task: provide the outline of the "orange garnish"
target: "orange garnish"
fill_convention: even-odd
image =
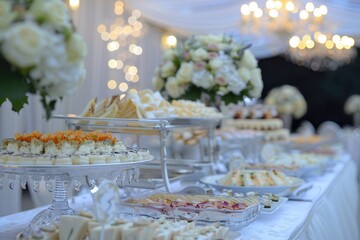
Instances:
[[[62,141],[75,141],[79,143],[81,143],[87,140],[92,140],[96,142],[99,141],[109,140],[115,143],[117,138],[113,137],[110,133],[104,133],[96,131],[90,132],[83,132],[80,130],[68,130],[66,131],[58,131],[54,133],[45,133],[43,134],[38,131],[36,131],[29,133],[24,134],[16,133],[15,135],[15,139],[21,141],[31,142],[33,139],[37,139],[45,143],[51,141],[52,141],[56,144]]]

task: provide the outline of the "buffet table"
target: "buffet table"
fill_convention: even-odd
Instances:
[[[359,197],[359,188],[357,182],[357,171],[356,164],[348,157],[344,157],[332,170],[327,172],[323,176],[309,179],[313,186],[309,191],[299,196],[298,200],[288,200],[282,207],[272,214],[261,213],[255,221],[247,227],[240,231],[240,238],[248,240],[295,239],[350,239],[354,240],[359,239],[358,209]],[[7,216],[0,218],[0,239],[14,239],[17,233],[23,231],[32,218],[40,211],[46,207],[43,207]],[[72,207],[79,209],[89,206],[92,198],[88,195],[78,197]]]

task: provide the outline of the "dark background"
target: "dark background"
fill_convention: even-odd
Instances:
[[[306,100],[308,107],[306,114],[301,119],[294,119],[292,126],[293,130],[297,128],[302,121],[306,120],[310,122],[317,128],[323,121],[333,121],[337,123],[341,126],[352,125],[352,116],[346,115],[344,111],[344,106],[345,102],[350,95],[356,94],[360,94],[360,52],[358,48],[358,57],[350,64],[342,66],[335,71],[315,72],[307,68],[293,64],[280,56],[259,60],[259,66],[262,71],[262,75],[264,84],[264,89],[262,94],[262,98],[266,97],[268,93],[272,88],[287,84],[297,87]]]

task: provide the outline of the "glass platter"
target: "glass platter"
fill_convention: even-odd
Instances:
[[[82,117],[78,115],[74,114],[69,114],[67,115],[54,115],[53,118],[56,119],[62,119],[66,120],[68,125],[76,125],[78,124],[83,126],[87,125],[93,127],[99,126],[100,127],[108,127],[106,128],[116,127],[120,130],[122,126],[129,129],[140,130],[157,130],[179,128],[194,126],[204,127],[209,126],[217,126],[223,118],[217,118],[195,117],[168,117],[149,119],[139,119],[117,118],[109,118],[87,117]]]
[[[172,193],[172,187],[171,189],[168,173],[168,169],[167,138],[170,130],[176,129],[189,128],[189,127],[194,128],[206,129],[207,131],[208,161],[211,167],[211,171],[215,173],[215,132],[214,134],[215,129],[220,123],[222,119],[216,118],[182,118],[176,117],[152,119],[135,119],[113,118],[81,117],[74,114],[69,114],[67,115],[56,115],[52,117],[55,119],[60,119],[65,120],[67,126],[71,129],[80,129],[86,131],[90,131],[97,130],[115,133],[135,134],[136,136],[147,135],[158,135],[160,144],[160,161],[162,176],[166,190]]]
[[[290,194],[294,191],[304,183],[304,180],[297,178],[293,178],[293,184],[289,186],[256,186],[252,187],[234,186],[230,186],[222,185],[217,182],[227,174],[219,174],[217,175],[207,176],[200,179],[200,182],[207,185],[212,187],[221,192],[225,190],[231,190],[234,192],[245,193],[252,192],[256,192],[260,194],[272,193],[275,194],[286,196]]]
[[[279,199],[276,203],[274,200],[269,208],[264,207],[261,209],[261,213],[266,214],[273,214],[275,212],[285,204],[288,200],[288,198],[284,197],[279,197]]]
[[[148,163],[155,160],[155,157],[150,159],[142,160],[131,162],[112,163],[106,164],[99,164],[77,165],[24,165],[0,164],[0,173],[22,174],[35,175],[33,174],[58,175],[64,173],[70,175],[76,175],[80,174],[83,175],[94,174],[98,174],[103,171],[111,171],[125,169],[129,168],[134,167],[141,164]]]
[[[245,227],[254,221],[259,214],[262,208],[260,199],[258,203],[241,210],[218,209],[210,208],[204,208],[202,209],[191,206],[185,207],[174,207],[158,205],[147,205],[127,203],[128,198],[121,202],[120,212],[129,214],[137,216],[144,216],[154,218],[168,218],[185,220],[190,221],[194,221],[201,224],[213,223],[217,222],[225,226],[229,227],[233,230],[239,230]],[[134,198],[132,199],[140,199],[150,195],[152,195],[148,193]]]

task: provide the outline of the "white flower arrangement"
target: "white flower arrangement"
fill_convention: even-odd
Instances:
[[[197,100],[202,98],[202,94],[206,94],[209,98],[210,102],[215,102],[218,97],[227,104],[242,101],[244,97],[256,98],[260,97],[263,87],[261,72],[257,65],[257,61],[249,49],[228,36],[220,35],[203,35],[192,37],[185,41],[183,45],[176,48],[165,51],[163,58],[165,62],[157,68],[153,80],[153,84],[156,90],[161,91],[171,99],[177,99],[179,98],[193,100]]]
[[[272,105],[276,107],[279,114],[291,115],[296,118],[300,118],[305,115],[307,109],[307,105],[305,100],[303,96],[296,87],[285,85],[280,87],[272,89],[269,93],[265,99],[265,104]]]
[[[84,60],[86,53],[86,44],[80,35],[76,33],[72,24],[69,11],[61,0],[44,0],[10,1],[0,0],[0,73],[2,77],[2,81],[0,81],[0,106],[4,101],[9,100],[12,104],[12,110],[19,112],[27,102],[27,93],[39,94],[46,113],[47,118],[49,118],[58,98],[73,93],[78,85],[84,80],[85,76]]]
[[[351,95],[346,101],[344,107],[345,113],[347,113],[348,115],[357,114],[355,113],[360,113],[360,95]]]

